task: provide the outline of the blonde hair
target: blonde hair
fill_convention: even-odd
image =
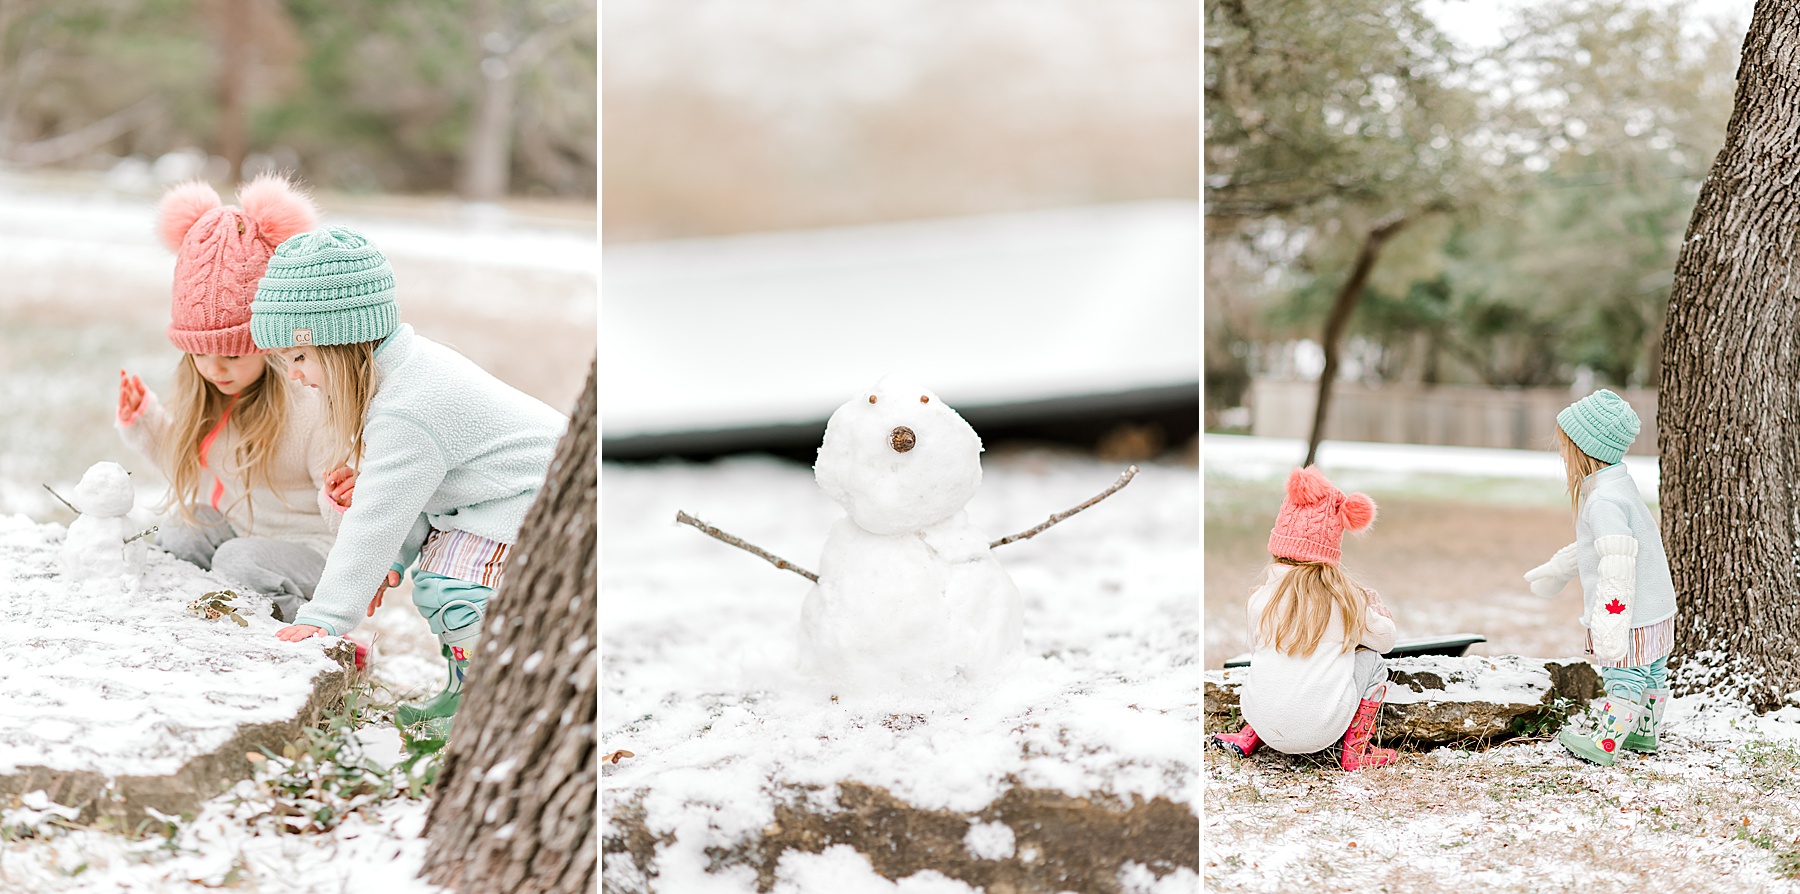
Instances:
[[[1275,562],[1293,567],[1281,579],[1261,616],[1256,633],[1257,643],[1271,645],[1279,652],[1297,656],[1309,656],[1316,651],[1327,630],[1334,610],[1341,615],[1345,633],[1342,651],[1351,652],[1366,632],[1365,611],[1369,604],[1367,593],[1336,565],[1274,557]]]
[[[1565,466],[1566,484],[1572,510],[1579,512],[1582,481],[1609,464],[1584,453],[1559,425],[1557,431],[1558,447]]]
[[[363,430],[369,404],[375,390],[374,351],[379,342],[364,342],[352,344],[307,347],[315,355],[324,379],[318,387],[325,406],[325,430],[333,450],[333,459],[354,467],[359,467],[363,456]]]
[[[200,374],[190,353],[183,355],[174,372],[174,391],[170,406],[171,425],[161,448],[160,463],[170,481],[170,494],[164,505],[177,507],[183,520],[197,524],[195,513],[201,500],[199,492],[202,473],[200,450],[203,442],[230,408],[230,424],[237,434],[231,463],[243,476],[243,491],[236,501],[246,500],[252,487],[259,482],[269,491],[280,494],[273,484],[274,455],[288,413],[282,377],[272,368],[273,355],[265,355],[265,372],[234,396],[225,395]],[[216,474],[222,458],[211,452],[207,461]]]

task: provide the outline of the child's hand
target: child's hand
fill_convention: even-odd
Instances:
[[[348,508],[351,504],[357,471],[347,466],[341,466],[327,473],[324,480],[327,495],[333,502],[342,507]]]
[[[120,369],[120,384],[117,417],[120,423],[128,425],[134,422],[143,411],[146,390],[140,378]]]
[[[386,589],[399,585],[401,581],[401,573],[389,569],[383,584],[378,589],[367,610],[366,617],[373,617],[375,612],[382,604]]]
[[[1382,600],[1377,591],[1371,588],[1364,588],[1368,607],[1376,613],[1390,620],[1394,620],[1391,611]]]
[[[276,635],[281,640],[287,642],[296,642],[310,637],[327,635],[323,629],[316,626],[301,624],[296,624],[281,629]]]

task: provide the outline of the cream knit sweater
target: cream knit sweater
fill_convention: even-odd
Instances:
[[[271,478],[273,491],[260,485],[246,489],[246,473],[233,462],[240,432],[229,421],[208,450],[209,468],[201,477],[198,496],[207,505],[216,480],[225,486],[218,508],[239,536],[255,536],[299,543],[325,554],[331,550],[340,513],[330,505],[324,494],[324,476],[331,466],[327,443],[321,435],[322,404],[314,392],[279,379],[272,383],[288,398],[288,413],[274,456]],[[173,420],[153,392],[146,392],[141,414],[131,423],[114,422],[127,445],[160,467],[161,448]],[[177,517],[178,509],[170,509],[171,517]]]

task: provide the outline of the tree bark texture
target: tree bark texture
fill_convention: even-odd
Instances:
[[[1740,59],[1734,108],[1720,152],[1700,192],[1676,266],[1664,331],[1658,430],[1661,465],[1661,519],[1677,597],[1674,685],[1681,693],[1708,689],[1742,697],[1766,710],[1800,687],[1800,367],[1796,355],[1796,315],[1800,308],[1796,244],[1800,231],[1800,64],[1800,7],[1780,0],[1758,0]]]
[[[1322,337],[1324,364],[1319,381],[1319,389],[1307,452],[1303,465],[1310,466],[1314,464],[1319,446],[1323,439],[1332,387],[1336,376],[1342,337],[1350,317],[1364,290],[1385,243],[1410,220],[1405,214],[1395,213],[1375,223],[1366,236],[1350,274],[1337,294]]]
[[[587,381],[540,494],[527,515],[503,585],[491,601],[482,641],[454,727],[424,833],[432,841],[421,875],[464,894],[495,892],[592,892],[597,884],[597,780],[596,493],[597,417],[595,366],[591,364]]]

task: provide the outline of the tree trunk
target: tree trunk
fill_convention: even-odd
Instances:
[[[421,873],[431,882],[468,894],[491,892],[591,892],[597,883],[597,800],[596,477],[597,430],[596,369],[591,363],[585,387],[558,448],[544,488],[525,519],[506,580],[490,604],[485,633],[455,725],[425,830],[432,843]]]
[[[517,79],[508,47],[491,45],[488,38],[499,29],[499,18],[491,0],[478,0],[473,15],[479,86],[464,155],[460,191],[463,198],[470,201],[497,201],[505,197],[508,189],[514,105]]]
[[[1306,456],[1303,465],[1309,466],[1314,464],[1319,446],[1323,439],[1332,386],[1337,372],[1339,348],[1344,330],[1386,242],[1408,222],[1408,216],[1397,212],[1377,222],[1368,233],[1350,274],[1337,295],[1323,334],[1324,367],[1321,372],[1313,422]]]
[[[1772,708],[1800,685],[1800,464],[1800,366],[1795,353],[1800,291],[1795,275],[1800,227],[1800,196],[1793,191],[1800,161],[1793,134],[1800,121],[1800,5],[1759,0],[1744,44],[1733,111],[1722,148],[1700,193],[1675,270],[1664,333],[1658,418],[1662,527],[1677,596],[1675,686],[1682,692],[1709,689],[1746,698],[1760,709]]]
[[[219,150],[229,164],[230,184],[241,183],[248,142],[248,115],[245,87],[250,69],[252,32],[250,18],[249,0],[225,0],[221,5],[222,26],[220,30],[219,75],[217,84],[220,104],[217,135]]]

